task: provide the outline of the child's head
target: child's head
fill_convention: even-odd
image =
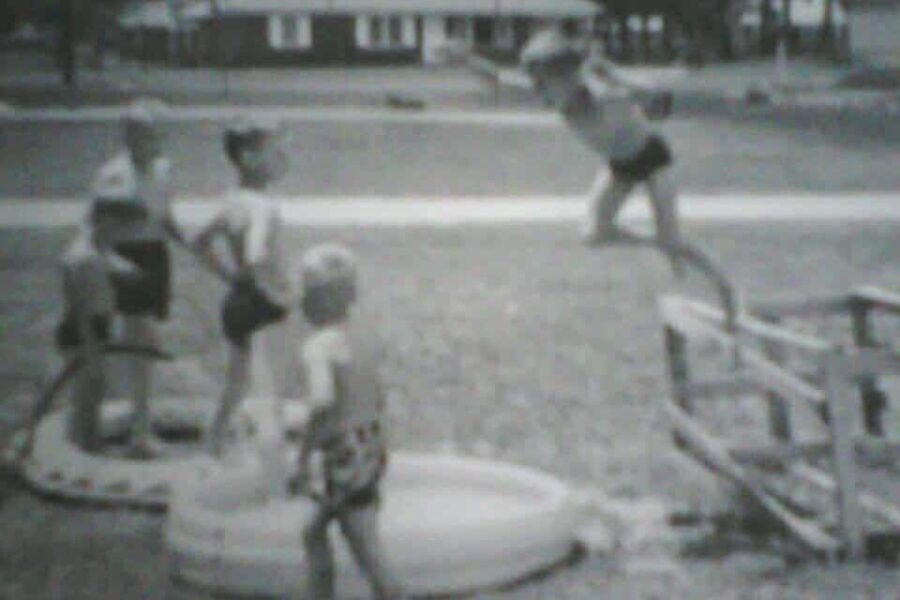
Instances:
[[[552,28],[540,32],[531,38],[523,50],[520,59],[522,65],[532,80],[538,92],[548,104],[560,108],[580,83],[580,70],[585,58],[584,49],[564,35],[558,28]]]
[[[152,160],[160,155],[162,142],[158,122],[161,117],[163,108],[159,103],[148,100],[137,100],[129,106],[122,117],[122,134],[125,145],[135,164],[142,166],[148,165]]]
[[[343,246],[335,244],[323,244],[312,248],[305,252],[302,259],[302,309],[307,320],[315,326],[320,327],[345,320],[357,296],[357,276],[356,259],[352,251]]]
[[[224,147],[226,155],[238,171],[243,184],[259,187],[265,187],[283,176],[286,166],[286,157],[283,147],[280,127],[275,123],[240,119],[229,125],[224,136]]]

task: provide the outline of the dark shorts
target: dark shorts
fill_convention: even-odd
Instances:
[[[244,347],[248,344],[253,333],[286,317],[287,313],[285,308],[271,301],[254,281],[247,279],[235,282],[231,287],[222,304],[221,315],[223,330],[228,341],[237,346]]]
[[[168,318],[171,299],[171,268],[169,252],[165,242],[160,240],[118,242],[114,247],[117,254],[135,264],[142,271],[136,278],[112,277],[117,309],[122,313],[131,316],[154,316],[161,319]]]
[[[341,501],[338,510],[342,508],[351,509],[363,509],[380,503],[380,485],[387,468],[388,454],[382,449],[372,456],[376,462],[369,463],[376,467],[366,481],[349,487],[347,483],[335,481],[331,467],[332,461],[340,462],[350,456],[338,450],[338,456],[333,455],[334,450],[326,447],[325,469],[327,494],[331,498],[340,497]]]
[[[71,350],[81,345],[82,341],[78,325],[75,317],[71,314],[66,314],[56,329],[55,340],[58,348],[64,351]],[[110,337],[110,317],[105,315],[98,315],[91,318],[91,326],[98,341],[102,343],[108,341]]]
[[[671,164],[673,160],[670,148],[665,140],[660,135],[651,135],[640,151],[633,157],[623,160],[610,160],[609,165],[614,176],[621,179],[627,179],[633,181],[642,181],[646,179],[656,171]]]

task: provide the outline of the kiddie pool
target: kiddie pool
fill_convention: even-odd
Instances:
[[[419,595],[460,593],[508,584],[560,563],[572,554],[582,510],[567,485],[540,472],[505,463],[447,455],[394,452],[384,481],[381,520],[383,545],[391,566],[408,594]],[[265,487],[256,467],[246,467],[180,487],[171,499],[166,538],[172,576],[177,581],[210,591],[235,595],[280,596],[299,591],[306,573],[301,533],[315,506],[306,498],[266,499]],[[338,597],[369,597],[369,590],[336,529],[332,531],[336,558],[336,586]]]

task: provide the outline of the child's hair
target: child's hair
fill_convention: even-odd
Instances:
[[[240,118],[227,126],[224,134],[223,143],[225,153],[229,160],[235,167],[239,167],[241,152],[248,148],[258,147],[271,136],[276,134],[278,128],[276,124],[244,118]]]
[[[559,72],[576,71],[586,57],[584,48],[572,41],[557,28],[552,28],[540,32],[533,36],[526,45],[520,56],[520,62],[527,72],[538,66],[552,69]]]
[[[312,248],[304,253],[302,260],[302,286],[303,290],[302,307],[305,316],[314,326],[323,326],[344,320],[357,297],[357,278],[356,259],[351,250],[337,244],[323,244]]]
[[[152,126],[161,119],[165,115],[167,108],[166,104],[157,99],[144,97],[136,99],[126,106],[122,116],[122,122],[128,124],[135,124],[147,126]]]

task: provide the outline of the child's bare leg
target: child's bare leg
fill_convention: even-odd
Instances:
[[[131,444],[133,452],[137,455],[143,457],[152,457],[158,450],[158,444],[153,440],[149,404],[151,389],[152,366],[148,360],[138,357],[128,357],[126,367],[126,372],[131,386],[133,407],[133,415],[131,429]],[[155,338],[153,326],[148,317],[126,315],[123,319],[125,339],[131,343],[144,346],[154,344]]]
[[[615,221],[617,216],[634,186],[632,182],[608,174],[606,169],[602,169],[598,174],[591,188],[589,201],[588,220],[584,233],[584,240],[590,244],[600,244],[615,241],[618,231]]]
[[[683,261],[687,258],[678,249],[682,244],[678,211],[678,205],[677,190],[673,178],[667,168],[658,171],[647,180],[647,185],[655,222],[658,242],[669,259],[675,275],[679,278],[684,277],[684,266]]]
[[[214,456],[221,456],[224,449],[224,442],[228,427],[234,411],[246,395],[249,384],[251,359],[250,348],[231,345],[229,351],[229,357],[227,379],[210,431],[209,444],[210,453]]]
[[[105,392],[105,376],[102,356],[99,351],[99,346],[93,343],[84,345],[84,366],[76,376],[71,395],[72,409],[72,419],[70,425],[70,434],[73,441],[78,447],[87,452],[98,452],[102,446],[102,438],[100,428],[100,408]],[[40,407],[44,410],[50,407]]]
[[[731,331],[736,330],[737,309],[734,289],[722,270],[703,252],[694,246],[683,241],[681,237],[677,209],[677,192],[669,168],[659,170],[647,179],[647,185],[656,223],[658,244],[669,257],[677,274],[683,269],[681,262],[686,261],[710,279],[719,293],[726,319],[726,327]]]
[[[400,587],[387,565],[381,543],[378,527],[378,511],[377,506],[373,505],[368,507],[354,510],[348,510],[338,517],[342,531],[349,543],[350,548],[357,562],[370,581],[376,598],[380,600],[396,600],[402,597]]]
[[[308,571],[308,578],[306,588],[306,597],[310,600],[332,600],[334,596],[334,565],[331,545],[328,536],[328,525],[331,519],[329,512],[320,508],[303,533],[303,542],[307,557]]]

